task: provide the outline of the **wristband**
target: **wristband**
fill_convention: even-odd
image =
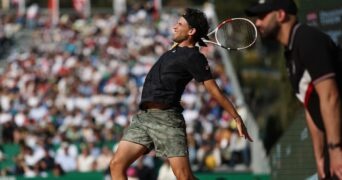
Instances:
[[[342,142],[338,142],[340,143],[328,143],[327,145],[329,149],[333,150],[337,148],[338,148],[342,149]]]

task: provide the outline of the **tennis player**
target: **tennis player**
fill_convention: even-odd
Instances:
[[[174,173],[178,180],[190,180],[195,179],[191,170],[188,158],[188,151],[186,138],[185,123],[182,113],[183,109],[180,104],[181,96],[187,84],[193,79],[203,84],[208,91],[219,103],[236,121],[239,134],[249,140],[252,141],[241,118],[232,104],[221,91],[212,76],[207,60],[196,45],[197,43],[202,46],[207,46],[200,38],[207,38],[209,26],[207,19],[204,13],[198,10],[188,8],[173,27],[173,41],[179,44],[163,54],[151,69],[146,78],[143,88],[141,102],[139,106],[141,111],[133,117],[132,121],[119,144],[118,148],[110,163],[110,167],[111,175],[113,180],[122,180],[127,179],[126,174],[126,170],[136,159],[154,149],[157,156],[167,157]]]
[[[277,41],[285,47],[285,54],[287,70],[290,81],[298,99],[302,102],[305,108],[306,119],[312,139],[318,174],[321,179],[342,179],[342,149],[341,118],[341,106],[342,78],[341,74],[342,66],[342,60],[341,51],[330,38],[329,36],[314,28],[298,22],[296,15],[297,11],[297,7],[293,0],[263,0],[247,9],[245,14],[257,17],[256,24],[263,38],[269,38]]]

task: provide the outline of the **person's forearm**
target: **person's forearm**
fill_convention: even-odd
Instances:
[[[239,115],[232,103],[229,100],[229,99],[221,94],[218,94],[214,96],[214,97],[223,108],[228,112],[229,112],[232,117],[235,118],[239,117]]]
[[[316,85],[316,89],[318,93],[320,102],[320,108],[326,133],[328,143],[336,144],[341,142],[341,107],[340,96],[334,79],[328,79],[321,82],[320,82]]]
[[[209,80],[204,83],[204,84],[207,89],[214,99],[217,100],[218,103],[234,118],[240,117],[232,103],[230,102],[228,98],[224,96],[224,95],[221,91],[217,85],[214,81],[215,80]]]
[[[323,157],[324,138],[322,131],[318,129],[316,125],[314,123],[310,115],[306,110],[305,112],[306,118],[306,122],[310,133],[313,146],[315,159],[316,159],[316,164],[319,160],[319,159]]]
[[[204,81],[204,85],[208,91],[228,113],[232,116],[235,121],[237,125],[237,129],[239,133],[239,136],[249,140],[249,141],[253,142],[252,138],[251,138],[243,121],[239,115],[235,108],[228,98],[223,94],[214,80],[206,80],[208,81]]]
[[[324,124],[326,130],[327,138],[328,143],[336,144],[341,142],[341,106],[338,94],[334,94],[322,99],[321,100],[321,110],[323,118]]]

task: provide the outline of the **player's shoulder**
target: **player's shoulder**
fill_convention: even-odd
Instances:
[[[188,47],[184,46],[186,47],[177,47],[177,51],[178,49],[182,55],[183,54],[185,56],[191,57],[192,56],[199,56],[204,55],[200,52],[199,47],[195,46],[196,47]]]
[[[330,40],[330,38],[327,34],[315,27],[307,25],[308,24],[300,24],[296,33],[299,39],[304,40],[300,42],[315,41],[323,41]]]
[[[195,46],[197,47],[185,47],[181,48],[181,53],[184,58],[188,60],[186,61],[190,63],[190,64],[195,62],[199,62],[199,61],[204,63],[208,60],[207,59],[203,53],[199,50],[199,47]]]

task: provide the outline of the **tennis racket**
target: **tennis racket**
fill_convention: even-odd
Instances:
[[[209,38],[209,40],[202,38],[202,40],[206,43],[210,43],[219,46],[228,50],[240,50],[245,49],[250,47],[256,42],[257,36],[257,29],[253,22],[248,19],[244,18],[230,18],[232,19],[227,19],[222,22],[213,30],[209,33],[207,35]]]

